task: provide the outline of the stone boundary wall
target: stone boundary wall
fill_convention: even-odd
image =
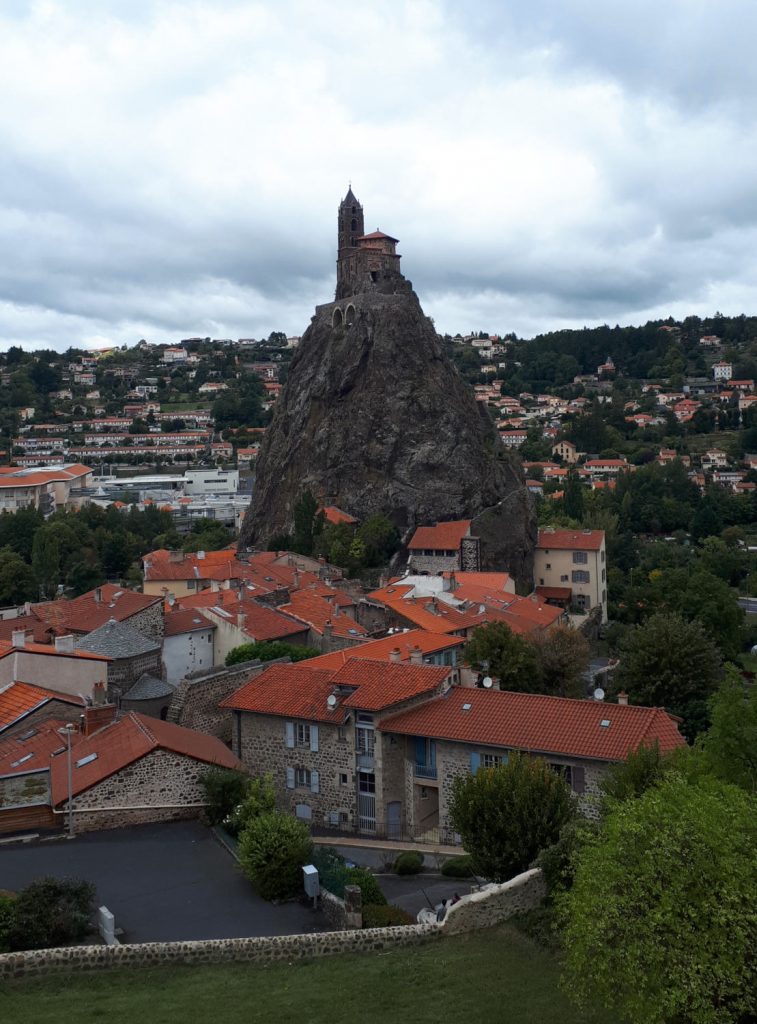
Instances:
[[[221,700],[229,696],[250,679],[264,671],[272,662],[251,661],[228,667],[219,666],[189,674],[178,683],[174,691],[167,716],[167,721],[215,736],[227,744],[232,740],[232,714],[230,710],[218,706]]]
[[[12,953],[0,955],[0,980],[114,968],[138,968],[171,965],[193,965],[238,962],[268,964],[316,958],[340,954],[363,953],[422,944],[441,937],[442,931],[435,924],[406,926],[254,938],[135,944],[112,946],[80,946]]]
[[[502,884],[493,884],[462,898],[448,909],[441,930],[448,935],[490,927],[502,922],[515,915],[534,908],[540,905],[547,893],[546,885],[541,869],[531,869]]]
[[[344,901],[329,891],[321,887],[320,894],[321,908],[329,924],[336,929],[342,930],[346,929],[346,909]]]

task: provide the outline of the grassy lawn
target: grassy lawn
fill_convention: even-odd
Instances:
[[[125,971],[13,982],[0,985],[0,1019],[35,1024],[55,1024],[100,1021],[148,1024],[190,1024],[218,1020],[226,1024],[275,1024],[321,1022],[332,1024],[400,1020],[421,1024],[474,1024],[493,1021],[517,1024],[610,1024],[611,1016],[587,1014],[572,1007],[558,987],[558,964],[522,934],[506,926],[408,949],[357,956],[334,957],[303,964],[256,967],[240,965]]]

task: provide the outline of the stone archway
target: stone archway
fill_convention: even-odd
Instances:
[[[349,304],[346,309],[345,314],[344,321],[346,326],[350,326],[354,323],[355,317],[355,308],[353,304]]]
[[[343,315],[341,309],[337,307],[333,312],[332,321],[332,328],[342,327],[344,320]]]

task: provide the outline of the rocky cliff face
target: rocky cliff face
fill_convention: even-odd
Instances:
[[[272,535],[292,529],[294,504],[308,488],[321,503],[335,505],[363,520],[378,512],[388,515],[408,539],[414,527],[450,519],[473,518],[473,533],[482,539],[482,568],[505,569],[530,586],[537,526],[520,465],[502,446],[494,426],[446,355],[409,282],[397,274],[376,282],[367,281],[356,294],[318,308],[295,355],[258,460],[254,495],[243,526],[240,543],[247,546],[264,545]]]

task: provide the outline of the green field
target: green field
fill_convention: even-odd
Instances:
[[[571,1006],[558,987],[558,968],[554,959],[513,928],[503,927],[395,951],[337,957],[309,963],[254,967],[238,965],[109,972],[40,980],[16,981],[0,986],[0,1019],[28,1024],[76,1024],[95,1021],[123,1024],[198,1024],[217,1020],[227,1024],[277,1024],[323,1022],[330,1024],[403,1021],[414,1024],[507,1024],[610,1024],[616,1016],[584,1013]]]

